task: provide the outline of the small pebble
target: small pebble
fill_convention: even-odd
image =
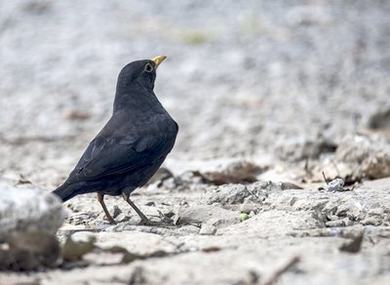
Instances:
[[[246,213],[240,213],[240,216],[239,217],[241,222],[245,221],[245,220],[249,219],[249,215]]]
[[[344,180],[340,178],[337,178],[328,183],[327,188],[326,186],[327,191],[334,192],[340,191],[344,191]]]

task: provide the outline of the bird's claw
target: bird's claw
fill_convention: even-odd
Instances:
[[[117,223],[113,218],[109,219],[108,217],[107,219],[109,223],[109,224],[114,225],[118,224]]]
[[[141,220],[139,224],[140,225],[151,226],[152,224],[152,223],[149,219],[145,218],[141,219]]]

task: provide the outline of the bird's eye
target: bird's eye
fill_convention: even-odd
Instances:
[[[152,72],[154,70],[153,66],[149,63],[148,62],[145,66],[144,70],[147,72]]]

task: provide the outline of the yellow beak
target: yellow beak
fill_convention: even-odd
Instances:
[[[155,64],[156,66],[156,70],[157,68],[167,57],[165,56],[159,55],[161,56],[157,56],[152,59],[152,60]]]

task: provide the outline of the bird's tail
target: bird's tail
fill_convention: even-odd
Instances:
[[[79,185],[75,184],[64,184],[60,186],[55,190],[51,192],[59,197],[63,202],[64,202],[72,198],[78,194]]]

